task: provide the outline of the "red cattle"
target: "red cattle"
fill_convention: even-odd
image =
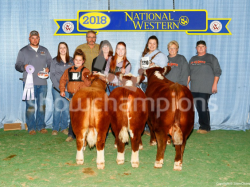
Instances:
[[[106,134],[108,130],[110,122],[110,118],[108,112],[108,97],[105,91],[106,86],[106,82],[101,80],[98,75],[90,75],[86,76],[92,81],[91,87],[82,88],[74,95],[70,103],[70,113],[72,128],[76,136],[77,149],[76,160],[77,164],[83,164],[84,160],[84,156],[83,153],[85,141],[87,141],[89,147],[93,147],[96,143],[97,155],[97,161],[96,159],[98,169],[104,169],[105,165],[104,154],[104,149]]]
[[[154,166],[157,168],[161,168],[163,163],[165,149],[170,135],[175,146],[176,153],[175,158],[174,166],[174,170],[182,170],[183,155],[186,142],[188,137],[192,131],[194,124],[194,119],[193,98],[191,93],[189,89],[185,86],[170,81],[163,76],[172,69],[169,67],[153,67],[145,71],[148,78],[148,86],[146,91],[146,95],[148,98],[148,103],[149,115],[148,124],[153,137],[150,138],[153,140],[155,134],[157,142],[157,151],[156,160]]]
[[[131,160],[132,167],[139,167],[139,147],[141,143],[141,135],[144,129],[146,121],[148,117],[148,112],[146,100],[146,97],[143,91],[135,86],[135,84],[142,80],[141,77],[136,78],[130,74],[122,77],[122,87],[117,88],[112,91],[109,97],[109,112],[111,119],[111,126],[113,131],[115,135],[116,140],[115,141],[117,145],[117,164],[123,164],[124,162],[125,147],[125,143],[129,141],[129,135],[130,135],[132,151]]]

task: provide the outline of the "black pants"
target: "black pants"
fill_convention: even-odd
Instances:
[[[200,126],[199,129],[209,131],[211,130],[210,123],[210,114],[208,106],[208,102],[211,95],[211,94],[195,92],[192,92],[193,97],[194,99],[194,103],[198,113],[199,118],[199,122]]]
[[[71,123],[71,118],[70,120],[68,133],[68,137],[71,136],[74,140],[76,137],[73,131]],[[72,93],[69,93],[69,99],[72,99],[73,95]]]

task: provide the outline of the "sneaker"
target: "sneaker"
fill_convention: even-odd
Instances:
[[[52,131],[52,135],[58,135],[58,131],[54,130]]]
[[[200,129],[196,131],[198,132],[196,133],[205,134],[209,133],[209,131],[204,130]]]
[[[46,129],[42,129],[39,131],[37,131],[43,134],[46,134],[48,131]]]
[[[64,141],[69,142],[73,141],[73,137],[69,136],[69,138],[68,136],[66,140]]]
[[[31,135],[35,135],[36,133],[36,131],[34,130],[32,130],[28,133]]]
[[[63,134],[68,135],[68,129],[65,129],[61,131]]]

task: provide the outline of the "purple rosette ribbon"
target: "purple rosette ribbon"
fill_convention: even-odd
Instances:
[[[33,73],[35,70],[34,66],[30,65],[29,64],[26,68],[27,76],[24,89],[23,94],[22,100],[31,100],[29,99],[33,100],[35,99],[34,96],[34,90],[33,77]],[[31,99],[30,97],[31,95]]]

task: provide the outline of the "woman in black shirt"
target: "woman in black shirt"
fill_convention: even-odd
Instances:
[[[108,40],[104,40],[100,43],[99,54],[96,58],[93,59],[92,66],[92,71],[95,72],[99,72],[103,73],[105,69],[107,61],[109,61],[107,60],[113,56],[113,50],[111,45]]]

